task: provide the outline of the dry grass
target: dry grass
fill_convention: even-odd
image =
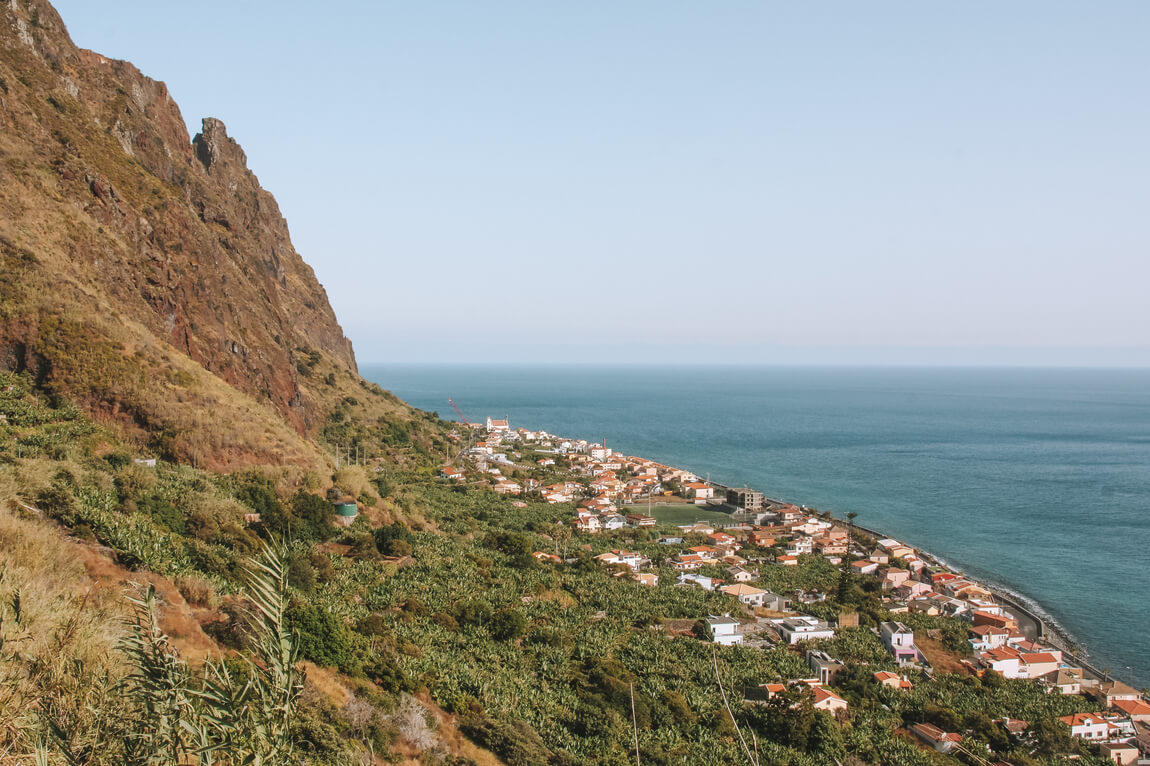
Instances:
[[[176,579],[176,587],[187,603],[193,606],[208,609],[215,609],[218,605],[218,601],[214,587],[211,582],[204,578],[196,576],[187,576]]]
[[[117,674],[120,665],[113,649],[123,634],[122,627],[127,611],[121,596],[93,587],[77,554],[78,544],[62,539],[57,531],[41,521],[22,518],[11,511],[11,482],[4,481],[5,495],[0,497],[0,603],[4,603],[2,635],[17,654],[0,658],[0,754],[14,747],[28,752],[33,716],[38,709],[65,711],[70,715],[85,717],[84,701],[94,694],[100,694],[101,677],[106,673]]]
[[[541,601],[554,602],[565,608],[570,608],[575,606],[577,602],[571,595],[562,590],[550,589],[541,593],[536,597]]]
[[[303,661],[302,666],[306,674],[307,684],[323,695],[329,701],[338,708],[346,706],[351,700],[353,695],[341,679],[340,675],[335,671],[329,668],[320,667],[309,661]]]
[[[334,476],[335,485],[348,495],[356,498],[365,494],[374,500],[378,500],[379,496],[374,485],[370,483],[368,472],[364,466],[356,465],[342,467],[337,470]]]
[[[920,634],[915,637],[916,644],[936,672],[965,674],[970,672],[970,668],[962,663],[962,658],[957,654],[946,649],[940,641],[929,637],[924,634]]]
[[[456,727],[454,717],[432,702],[426,694],[421,694],[416,697],[405,697],[398,713],[408,716],[408,724],[413,723],[417,734],[423,734],[426,730],[434,734],[432,746],[450,755],[464,757],[482,766],[503,766],[503,762],[491,752],[479,747],[466,738]],[[426,760],[414,741],[405,736],[397,751],[407,757],[401,763],[408,764],[424,764]],[[399,733],[404,734],[404,729],[401,725]]]

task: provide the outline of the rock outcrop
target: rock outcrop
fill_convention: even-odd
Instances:
[[[248,168],[244,153],[219,120],[208,118],[191,141],[179,109],[164,84],[142,75],[133,65],[75,47],[55,10],[44,0],[4,0],[0,5],[0,366],[34,369],[45,384],[67,392],[97,412],[155,429],[167,423],[155,387],[171,384],[170,354],[182,354],[212,376],[272,409],[299,435],[318,429],[325,414],[305,384],[317,353],[337,367],[356,372],[354,354],[313,271],[296,252],[276,202]],[[192,369],[186,387],[203,391],[215,384]]]

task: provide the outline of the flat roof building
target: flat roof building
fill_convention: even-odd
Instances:
[[[727,493],[727,502],[749,513],[756,513],[762,511],[763,501],[763,494],[755,490],[748,488],[740,488],[738,489],[729,489]]]

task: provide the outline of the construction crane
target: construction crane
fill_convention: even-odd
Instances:
[[[448,401],[464,425],[470,426],[472,425],[467,419],[456,405],[451,398],[448,398]]]

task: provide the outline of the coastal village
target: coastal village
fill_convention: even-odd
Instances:
[[[1105,758],[1117,764],[1150,764],[1150,705],[1145,694],[1074,655],[1074,647],[1016,600],[945,565],[924,551],[805,507],[774,500],[753,489],[726,487],[683,469],[619,453],[607,445],[511,426],[507,419],[488,419],[454,435],[460,450],[440,472],[443,478],[462,484],[481,484],[525,507],[525,500],[575,506],[569,524],[572,537],[555,534],[555,550],[534,552],[535,559],[560,566],[573,563],[572,550],[604,548],[580,541],[612,539],[630,530],[657,535],[658,556],[612,546],[592,558],[619,578],[631,578],[642,586],[695,588],[727,595],[731,609],[668,627],[722,647],[785,647],[804,656],[810,674],[742,689],[744,703],[767,702],[797,686],[813,693],[813,707],[842,717],[850,704],[835,688],[848,663],[819,647],[844,629],[859,629],[860,615],[849,611],[827,614],[827,593],[816,589],[776,592],[762,585],[772,567],[796,567],[811,557],[820,558],[876,594],[887,618],[870,628],[888,654],[887,666],[870,673],[874,683],[898,693],[914,689],[915,679],[940,671],[1027,680],[1051,694],[1076,695],[1095,703],[1090,712],[1059,717],[1069,736],[1094,744]],[[905,732],[923,748],[965,756],[973,762],[1002,764],[965,748],[963,732],[921,722]],[[917,633],[899,619],[901,615],[941,616],[963,621],[968,645],[963,652],[943,651],[936,630]],[[1029,721],[1009,719],[994,722],[1023,745],[1031,736]],[[706,519],[677,524],[658,520],[665,508],[680,517],[697,508]]]

